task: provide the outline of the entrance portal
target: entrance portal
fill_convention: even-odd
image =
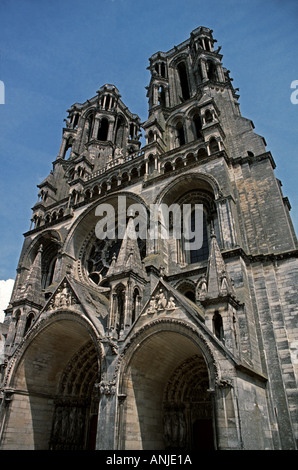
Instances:
[[[62,312],[54,316],[55,320],[50,322],[34,335],[29,336],[22,355],[10,382],[9,386],[13,393],[13,398],[6,409],[6,422],[2,438],[1,449],[26,450],[74,450],[91,449],[95,447],[95,439],[98,408],[98,400],[94,384],[99,381],[100,373],[100,364],[93,336],[93,332],[87,323],[76,314]]]
[[[98,376],[98,370],[96,358],[96,352],[93,343],[90,341],[85,345],[76,353],[67,366],[61,380],[57,399],[55,401],[55,406],[51,436],[50,441],[50,449],[55,450],[83,450],[85,449],[94,450],[95,446],[98,400],[94,386]]]
[[[196,355],[189,358],[179,365],[172,375],[166,387],[163,405],[164,437],[166,449],[173,450],[185,450],[214,449],[212,419],[212,412],[210,396],[208,392],[209,382],[207,370],[205,362],[202,357]]]
[[[119,449],[177,450],[178,451],[214,448],[213,435],[213,414],[209,389],[209,375],[205,360],[200,349],[194,340],[178,332],[161,329],[139,342],[138,346],[131,354],[131,358],[125,371],[122,391],[126,398],[120,424],[120,436]]]

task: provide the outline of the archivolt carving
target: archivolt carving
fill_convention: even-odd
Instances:
[[[190,171],[178,176],[165,187],[157,196],[154,203],[159,203],[163,200],[167,193],[171,191],[176,185],[178,183],[182,180],[184,181],[185,179],[190,177],[194,180],[200,180],[204,181],[210,185],[213,191],[215,199],[216,200],[223,195],[218,182],[211,174],[192,170]]]

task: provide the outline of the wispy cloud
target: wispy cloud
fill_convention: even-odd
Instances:
[[[14,283],[14,279],[10,279],[6,280],[0,280],[0,322],[3,322],[4,318],[4,311],[8,306],[10,299]]]

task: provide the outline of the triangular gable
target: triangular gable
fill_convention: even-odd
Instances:
[[[80,303],[76,294],[70,283],[69,279],[66,276],[60,283],[54,291],[46,304],[43,309],[42,312],[46,311],[50,311],[63,308],[67,308],[71,306],[73,307],[76,305],[80,304]]]
[[[152,293],[150,300],[146,303],[140,315],[133,325],[127,338],[128,339],[130,335],[135,333],[150,325],[150,323],[154,324],[158,320],[179,320],[188,324],[192,323],[208,341],[212,342],[214,347],[216,347],[220,353],[225,355],[225,357],[229,356],[231,360],[235,362],[235,364],[240,365],[246,369],[247,365],[234,355],[209,329],[205,324],[204,319],[204,307],[195,304],[180,293],[163,279],[160,279]]]
[[[74,309],[84,315],[92,321],[103,335],[106,326],[108,314],[108,308],[109,300],[102,294],[106,289],[103,288],[101,292],[96,291],[90,287],[83,284],[67,276],[58,284],[42,311],[42,316],[48,312],[52,313],[54,310]]]
[[[183,318],[187,320],[204,321],[204,311],[203,307],[197,305],[188,299],[180,293],[168,283],[164,280],[160,279],[152,293],[150,299],[145,305],[136,323],[142,324],[162,316],[169,317],[169,316]]]

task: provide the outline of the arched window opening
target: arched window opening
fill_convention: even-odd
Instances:
[[[206,65],[207,71],[207,75],[209,80],[216,81],[217,79],[216,71],[216,67],[213,61],[208,61]]]
[[[124,323],[125,303],[125,288],[123,285],[119,285],[116,289],[116,330],[119,336],[120,331],[124,329]]]
[[[133,293],[132,312],[132,316],[131,323],[133,324],[137,317],[139,312],[138,313],[139,307],[139,296],[140,298],[139,290],[136,288],[135,288]]]
[[[105,195],[107,191],[107,183],[105,182],[104,181],[101,187],[101,195]]]
[[[21,311],[20,310],[17,310],[16,314],[15,312],[15,329],[17,329],[18,323],[21,315]]]
[[[166,162],[165,166],[164,167],[164,173],[167,173],[173,171],[173,168],[171,162]]]
[[[179,122],[176,126],[176,136],[178,147],[184,145],[185,145],[186,142],[185,138],[184,127],[182,122]]]
[[[75,129],[77,127],[79,119],[79,115],[77,112],[74,116],[73,123],[73,129]]]
[[[186,294],[184,294],[187,298],[193,302],[195,302],[195,292],[194,292],[191,290],[188,291],[184,293]]]
[[[148,144],[152,143],[154,140],[154,134],[152,130],[150,130],[148,134]]]
[[[165,78],[166,78],[166,70],[165,63],[163,62],[157,62],[154,67],[157,74],[162,77]]]
[[[212,122],[213,121],[213,117],[211,112],[210,110],[206,110],[205,117],[205,122],[208,124]]]
[[[136,124],[135,123],[131,123],[130,126],[129,134],[129,138],[132,140],[137,140],[137,136],[138,128]]]
[[[208,239],[207,222],[205,212],[203,215],[203,242],[201,247],[197,249],[191,250],[190,251],[190,264],[196,263],[208,259],[209,255],[209,244]],[[191,229],[193,233],[196,230],[195,223],[195,212],[194,210],[191,214]]]
[[[88,190],[86,190],[85,195],[85,200],[87,200],[91,198],[91,192],[88,188]]]
[[[140,171],[140,176],[144,176],[145,174],[145,165],[144,162],[141,166]]]
[[[43,248],[41,256],[41,289],[45,289],[53,283],[54,279],[55,270],[59,253],[60,245],[57,239],[51,233],[47,233],[41,238],[39,245],[42,244]],[[36,252],[34,249],[32,252],[32,262],[36,255]]]
[[[98,186],[95,186],[93,189],[93,197],[97,197],[99,194],[99,190]]]
[[[196,162],[196,159],[194,155],[193,154],[189,154],[188,156],[187,154],[186,161],[187,165],[190,165]]]
[[[209,146],[210,152],[211,154],[219,151],[219,146],[217,141],[214,137],[212,138],[211,138],[209,142]]]
[[[100,125],[98,131],[97,139],[101,141],[106,141],[108,136],[108,132],[109,124],[108,120],[105,118],[103,118],[100,123]]]
[[[20,319],[21,313],[20,309],[19,311],[18,309],[17,312],[15,314],[14,328],[14,332],[13,343],[14,343],[17,333],[18,325]]]
[[[25,326],[24,331],[24,337],[31,326],[34,320],[34,313],[32,312],[30,312],[27,317]]]
[[[202,124],[201,119],[199,114],[195,114],[193,118],[193,122],[195,133],[196,140],[197,139],[202,139],[203,136],[201,131],[202,129]]]
[[[153,155],[150,155],[148,159],[148,170],[149,174],[152,174],[154,172],[155,166],[155,159]]]
[[[72,149],[72,140],[70,139],[68,139],[67,144],[66,144],[64,153],[63,157],[65,160],[69,159]]]
[[[123,144],[124,126],[124,121],[122,117],[123,116],[118,116],[117,118],[115,134],[115,145],[121,148]]]
[[[190,281],[185,281],[177,287],[178,291],[182,294],[187,298],[193,302],[195,302],[196,295],[195,292],[195,286],[191,284],[193,283]]]
[[[204,46],[204,42],[203,38],[199,38],[198,42],[200,47],[203,49],[206,48]]]
[[[46,191],[44,191],[42,190],[39,195],[39,196],[41,200],[41,201],[46,202],[48,196],[48,192]]]
[[[158,101],[160,106],[165,107],[166,103],[165,96],[165,91],[163,86],[160,86],[158,92]]]
[[[92,138],[94,125],[94,113],[92,113],[87,117],[85,127],[86,125],[86,139],[88,143]]]
[[[108,110],[110,105],[111,98],[110,95],[106,95],[105,105],[105,109]]]
[[[205,46],[205,47],[207,51],[211,51],[210,46],[210,44],[208,38],[204,38]]]
[[[133,140],[135,136],[134,135],[135,131],[134,133],[134,125],[132,122],[129,127],[129,137],[132,141]]]
[[[213,331],[215,335],[220,341],[224,342],[224,338],[223,321],[221,316],[218,311],[216,311],[213,317],[212,321],[213,327]]]
[[[126,172],[124,173],[123,173],[121,181],[121,184],[126,186],[127,185],[129,181],[129,177],[127,172]]]
[[[55,268],[57,259],[56,257],[52,259],[49,265],[47,276],[45,282],[45,288],[50,285],[52,284],[54,276]]]
[[[111,189],[114,190],[117,188],[118,184],[118,180],[116,176],[113,176],[111,179]]]
[[[186,63],[182,62],[180,63],[179,63],[177,68],[179,77],[182,95],[183,100],[186,100],[190,98],[190,95],[188,81],[187,73],[185,64]]]
[[[138,179],[139,175],[138,173],[138,169],[137,168],[133,168],[131,171],[131,181],[133,181],[137,179]]]
[[[178,157],[175,162],[175,169],[180,169],[184,167],[184,165],[183,161],[181,157]]]

